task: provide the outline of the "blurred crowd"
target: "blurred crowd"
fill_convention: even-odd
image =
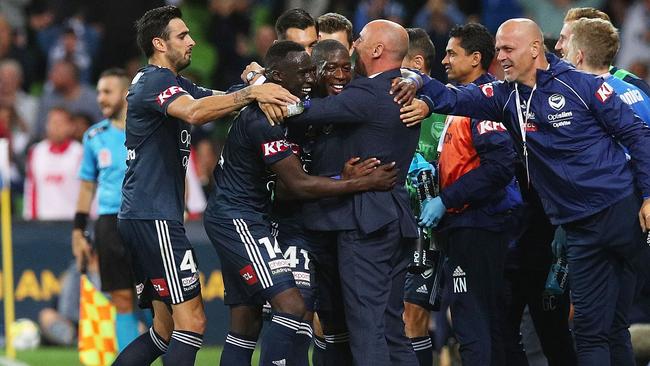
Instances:
[[[89,126],[103,119],[94,86],[100,73],[110,67],[123,67],[133,76],[144,61],[136,45],[133,24],[146,10],[169,3],[180,6],[197,42],[192,67],[184,73],[200,84],[220,90],[241,82],[240,74],[251,61],[260,60],[275,39],[274,21],[284,10],[297,7],[306,9],[314,18],[331,10],[352,19],[356,33],[372,19],[383,18],[427,30],[437,50],[432,76],[444,82],[446,75],[440,63],[450,30],[454,25],[474,21],[482,23],[493,32],[506,19],[523,16],[532,18],[540,25],[549,41],[558,37],[566,11],[572,7],[594,7],[604,10],[621,32],[621,46],[616,63],[650,82],[650,0],[368,0],[356,1],[334,0],[121,0],[1,0],[0,5],[0,136],[10,139],[12,168],[11,179],[14,216],[37,220],[68,220],[73,218],[79,186],[78,169],[82,154],[80,142],[84,132]],[[194,147],[189,183],[191,213],[200,213],[226,129],[221,124],[210,129],[197,129],[193,137]]]

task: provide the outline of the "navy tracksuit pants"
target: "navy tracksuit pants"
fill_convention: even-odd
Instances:
[[[634,358],[631,346],[627,317],[633,298],[637,274],[647,276],[650,256],[650,249],[645,243],[638,220],[640,201],[635,195],[630,195],[600,212],[583,219],[561,225],[567,231],[567,255],[569,266],[569,277],[574,307],[574,330],[579,366],[621,366],[634,365]]]
[[[505,355],[503,341],[503,333],[505,312],[504,291],[504,273],[505,257],[508,244],[508,234],[504,232],[496,232],[475,228],[458,228],[448,231],[444,236],[448,257],[445,275],[451,290],[451,299],[450,306],[453,330],[459,343],[462,362],[464,366],[505,366]]]

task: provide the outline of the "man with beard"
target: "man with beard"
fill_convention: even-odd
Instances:
[[[354,80],[338,95],[313,100],[311,108],[288,123],[321,124],[336,123],[344,137],[340,147],[342,153],[339,157],[356,156],[362,159],[375,157],[382,161],[396,161],[400,172],[397,185],[391,192],[367,192],[348,196],[330,205],[321,221],[330,221],[327,230],[333,231],[337,237],[337,252],[347,326],[350,332],[350,343],[355,365],[417,365],[415,356],[405,333],[401,317],[403,305],[402,299],[409,238],[417,238],[417,229],[410,210],[408,196],[404,187],[406,173],[417,144],[420,128],[406,128],[400,120],[399,106],[388,93],[392,79],[400,76],[400,67],[408,48],[408,36],[404,28],[393,22],[381,20],[368,23],[353,46],[358,55],[355,72],[361,76]]]
[[[148,59],[148,65],[139,70],[132,82],[127,98],[128,104],[126,130],[127,166],[122,192],[122,202],[119,214],[118,229],[131,253],[136,281],[136,288],[141,307],[152,307],[154,314],[153,327],[130,344],[116,359],[115,365],[147,365],[169,349],[165,362],[177,366],[193,364],[198,350],[201,346],[206,319],[204,313],[194,252],[183,227],[185,176],[191,145],[190,130],[191,124],[202,124],[235,111],[255,100],[283,104],[294,102],[298,99],[279,86],[272,84],[249,87],[228,95],[199,87],[178,74],[189,65],[194,42],[178,8],[173,6],[165,6],[147,11],[136,24],[138,44]]]
[[[115,327],[119,351],[123,350],[130,342],[138,336],[138,322],[134,313],[133,278],[130,255],[119,235],[117,227],[117,214],[119,210],[121,198],[121,187],[126,169],[125,126],[127,105],[126,99],[129,83],[128,77],[122,69],[108,69],[101,74],[97,86],[97,101],[106,119],[93,126],[84,134],[83,141],[84,152],[80,170],[81,184],[72,234],[72,248],[79,270],[87,262],[93,250],[85,237],[86,226],[94,196],[97,192],[99,217],[95,225],[95,249],[98,253],[101,284],[101,290],[110,294],[111,303],[116,307],[117,313]]]
[[[216,189],[211,196],[204,216],[206,230],[222,262],[226,295],[224,301],[230,307],[231,321],[230,328],[220,365],[236,366],[248,365],[261,328],[262,305],[267,300],[272,306],[272,318],[262,343],[261,365],[295,364],[292,355],[297,333],[306,328],[301,326],[305,312],[305,306],[292,274],[291,261],[284,258],[278,242],[273,235],[269,218],[272,195],[267,184],[273,174],[277,175],[276,183],[282,186],[296,198],[303,199],[345,194],[369,190],[388,190],[395,184],[396,174],[391,164],[375,169],[370,175],[353,179],[335,179],[309,176],[305,173],[297,155],[300,147],[287,141],[287,132],[282,125],[270,126],[259,106],[253,106],[243,110],[234,122],[227,139],[219,164],[215,170]],[[297,97],[305,97],[313,84],[313,65],[309,56],[301,45],[290,41],[279,41],[270,48],[265,59],[267,81],[282,85]]]

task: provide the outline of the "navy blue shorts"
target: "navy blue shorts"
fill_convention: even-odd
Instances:
[[[270,224],[246,219],[217,219],[213,217],[205,216],[204,223],[207,234],[216,250],[221,262],[225,292],[223,301],[227,305],[237,305],[241,304],[256,305],[262,305],[279,293],[285,290],[296,286],[289,262],[285,259],[278,243],[272,234]]]
[[[407,273],[405,278],[404,291],[404,301],[410,303],[417,305],[430,311],[434,311],[433,307],[430,303],[431,292],[434,286],[436,274],[432,268],[420,274]]]
[[[131,252],[136,283],[136,291],[140,307],[145,308],[151,307],[151,300],[159,300],[171,305],[182,303],[200,295],[201,289],[195,252],[186,236],[184,226],[179,221],[159,220],[142,220],[118,219],[118,229],[123,240]]]
[[[317,288],[317,282],[315,277],[314,266],[311,261],[312,257],[310,250],[311,246],[310,239],[304,234],[304,230],[300,230],[290,226],[286,226],[273,222],[272,225],[272,233],[276,238],[285,259],[288,263],[292,271],[296,286],[299,290],[303,298],[308,311],[314,311],[315,307]]]

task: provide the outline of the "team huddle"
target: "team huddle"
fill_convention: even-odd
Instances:
[[[149,365],[161,355],[165,365],[193,365],[206,327],[197,259],[184,230],[185,174],[190,159],[192,127],[228,116],[235,116],[214,174],[215,185],[204,215],[204,226],[221,262],[230,325],[220,362],[224,366],[249,366],[257,343],[261,346],[260,365],[310,365],[309,350],[313,343],[313,365],[432,365],[433,351],[428,327],[431,310],[449,310],[463,365],[528,365],[518,332],[524,306],[529,306],[550,365],[634,365],[627,315],[636,290],[647,276],[650,253],[643,234],[650,228],[650,104],[647,91],[626,82],[641,80],[609,68],[618,48],[617,30],[594,9],[571,9],[557,45],[564,59],[546,52],[541,29],[530,19],[514,19],[503,22],[494,39],[483,25],[469,24],[453,28],[442,62],[452,85],[445,85],[429,76],[436,50],[425,31],[381,19],[368,23],[353,42],[352,24],[340,14],[325,14],[316,21],[302,9],[287,10],[276,22],[277,39],[260,63],[251,63],[242,74],[243,83],[224,93],[200,87],[179,74],[190,62],[194,42],[178,8],[169,6],[148,10],[136,24],[138,44],[149,61],[132,80],[126,99],[126,166],[119,212],[112,224],[128,250],[139,306],[153,309],[153,327],[123,347],[114,365]],[[418,237],[437,244],[425,249],[439,251],[441,260],[421,270],[408,271]],[[555,292],[545,289],[547,275],[556,258],[568,262],[568,283]],[[437,189],[420,201],[413,198],[421,177],[435,175]],[[542,267],[522,270],[525,257],[535,256]],[[488,72],[494,59],[504,74],[501,82]],[[553,309],[536,310],[552,297]],[[569,323],[570,305],[574,310],[572,327]]]

